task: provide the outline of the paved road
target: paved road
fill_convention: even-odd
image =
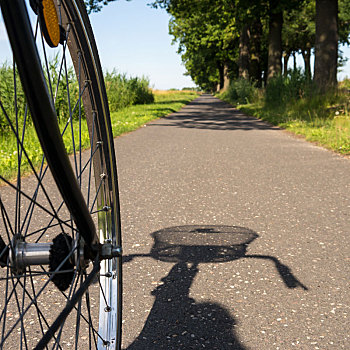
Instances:
[[[350,201],[350,161],[244,115],[209,95],[203,95],[179,112],[154,122],[139,130],[116,140],[121,193],[121,201],[125,259],[124,266],[124,321],[123,348],[128,350],[177,349],[349,349],[350,327],[348,316],[350,305],[349,275],[350,271],[349,221]]]

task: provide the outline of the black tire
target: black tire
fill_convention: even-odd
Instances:
[[[22,0],[1,0],[1,6],[7,30],[23,40],[24,35],[36,36],[35,41],[42,59],[39,65],[41,72],[35,80],[28,74],[34,71],[35,54],[28,50],[22,56],[18,54],[11,38],[11,43],[20,77],[31,115],[28,115],[26,106],[20,110],[18,96],[23,92],[18,84],[14,68],[14,95],[15,115],[6,109],[6,104],[0,99],[0,112],[9,126],[0,132],[11,136],[16,143],[17,161],[17,173],[1,174],[0,219],[0,263],[3,267],[0,272],[0,348],[33,348],[49,329],[65,307],[71,303],[75,295],[87,288],[74,307],[71,313],[54,334],[48,348],[56,349],[73,347],[91,349],[120,349],[121,341],[122,270],[120,257],[100,261],[99,282],[87,287],[91,270],[91,259],[99,259],[96,249],[97,244],[111,242],[114,247],[121,247],[121,236],[117,174],[112,132],[107,99],[102,72],[95,42],[84,4],[79,0],[62,0],[55,3],[62,27],[68,38],[58,49],[51,49],[45,44],[41,47],[43,40],[34,23],[32,31],[23,33],[25,26],[14,24],[7,9],[25,6]],[[36,249],[39,242],[44,251],[49,244],[49,262],[19,265],[16,253],[21,252],[19,246]],[[50,171],[46,167],[44,159],[38,163],[26,144],[33,119]],[[42,105],[56,106],[62,140],[57,140],[50,134],[57,122],[44,126],[45,114]],[[58,147],[59,142],[67,149],[74,145],[70,160],[73,169],[67,170],[67,164],[58,160],[63,150]],[[90,150],[83,152],[85,145],[83,129],[87,127]],[[52,70],[47,58],[55,54],[58,69]],[[62,180],[69,171],[75,175],[73,187],[71,179]],[[46,82],[46,91],[38,88],[39,81]],[[96,226],[98,242],[92,231]],[[67,114],[60,104],[66,103]],[[78,183],[78,194],[72,188]],[[35,174],[28,177],[28,169]],[[58,273],[58,269],[63,269],[66,273]]]

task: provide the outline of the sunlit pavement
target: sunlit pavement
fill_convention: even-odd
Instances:
[[[350,292],[349,286],[350,264],[349,223],[350,197],[350,161],[262,122],[244,115],[210,95],[203,95],[176,114],[151,123],[137,131],[116,139],[116,147],[119,175],[124,246],[124,287],[123,348],[128,350],[143,349],[349,349],[350,327],[348,319]]]

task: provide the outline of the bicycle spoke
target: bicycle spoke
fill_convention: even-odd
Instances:
[[[23,236],[26,238],[29,227],[30,222],[33,215],[35,206],[33,202],[31,202],[26,212],[25,217],[22,224],[21,231],[22,233],[24,230]],[[44,169],[45,160],[45,156],[43,154],[40,167],[39,174],[40,182],[42,182],[46,172],[48,168],[48,166],[47,165]],[[40,187],[40,183],[38,183],[32,197],[33,200],[36,200]],[[27,226],[25,230],[23,229],[27,221]]]
[[[14,105],[15,111],[16,127],[16,131],[18,135],[19,133],[18,110],[17,99],[17,93],[16,72],[16,68],[15,63],[13,57],[13,74],[14,96]],[[15,208],[15,228],[16,232],[19,232],[20,220],[21,197],[19,192],[16,193]],[[21,186],[21,160],[20,158],[21,154],[21,150],[19,145],[17,141],[17,162],[18,166],[17,173],[17,186],[20,190]]]
[[[43,320],[47,328],[48,327],[49,329],[49,324],[45,317],[43,313],[38,306],[38,304],[33,298],[30,293],[26,290],[25,291],[25,292],[28,297],[33,303],[33,304],[35,307],[37,312],[40,316],[40,318],[39,318],[43,333],[44,335],[44,329],[42,326],[41,318]],[[34,284],[32,284],[32,288],[34,296],[35,296]],[[19,281],[18,282],[22,287],[23,289],[23,284]]]
[[[82,319],[89,325],[89,329],[91,329],[94,336],[94,338],[96,338],[96,334],[103,342],[104,340],[99,333],[93,326],[93,325],[90,312],[90,306],[88,308],[88,319],[83,315],[85,314],[81,314]],[[65,297],[67,301],[69,300],[69,296],[67,295],[62,291],[61,290],[61,294]],[[85,279],[87,277],[86,274],[86,272],[84,272]],[[75,310],[77,310],[77,308],[75,305]],[[97,340],[95,340],[96,345],[97,344]],[[89,296],[88,289],[87,291],[87,292]],[[89,299],[89,303],[90,305],[90,300]]]
[[[23,319],[21,321],[21,348],[22,350],[23,342],[23,338],[24,336],[24,340],[26,349],[28,349],[26,339],[25,333],[25,329]],[[21,315],[21,309],[23,312],[23,307],[24,299],[22,299],[22,307],[20,304],[18,298],[17,290],[15,289],[14,288],[14,293],[17,307],[19,315]],[[14,282],[12,278],[11,280],[13,285],[14,285]]]
[[[9,245],[13,254],[14,254],[14,250],[12,240],[12,236],[13,238],[15,234],[12,228],[12,226],[7,213],[4,206],[0,195],[0,208],[4,225],[4,226],[6,233],[7,238],[9,243],[8,244],[4,249],[5,250]],[[4,252],[3,250],[2,254]]]
[[[102,187],[102,183],[104,182],[104,175],[103,177],[104,173],[103,175],[102,173],[99,185],[97,189],[96,194],[91,207],[90,212],[91,213],[92,213],[96,202],[99,194]]]
[[[25,237],[29,236],[27,234],[29,226],[29,223],[33,214],[34,210],[35,207],[31,203],[27,211],[21,227],[20,232],[23,232],[23,229],[25,224],[28,218],[28,224],[26,229],[24,232],[23,236]],[[48,169],[47,165],[44,170],[43,168],[44,164],[45,156],[43,156],[42,159],[39,175],[41,182],[42,182],[46,173]],[[92,158],[96,152],[98,148],[98,144],[92,153],[89,160],[87,161],[82,170],[78,178],[79,179],[85,171],[86,167],[90,164],[90,168],[91,166]],[[35,200],[38,194],[38,191],[40,187],[39,183],[36,188],[32,197]],[[63,136],[69,123],[68,121],[62,133],[62,137]],[[63,200],[57,210],[57,214],[63,205],[64,203]],[[82,92],[83,94],[85,90],[87,85],[85,85]],[[74,108],[73,113],[78,103],[78,102]],[[90,183],[89,185],[89,191],[90,189]]]
[[[31,271],[30,274],[30,276],[34,277],[45,276],[49,276],[53,273],[51,272],[41,272]],[[19,275],[15,275],[8,277],[0,278],[0,282],[1,281],[9,279],[19,279],[27,276],[25,274],[21,274]],[[63,274],[74,271],[74,269],[70,269],[68,270],[61,270],[56,272],[55,275]]]
[[[72,255],[74,253],[75,249],[73,249],[64,259],[60,264],[55,271],[53,271],[51,276],[50,277],[44,284],[39,291],[36,296],[26,308],[22,313],[19,318],[10,329],[5,336],[3,340],[4,341],[7,339],[19,322],[23,322],[22,321],[25,315],[33,304],[36,303],[38,298],[45,289],[45,288],[55,275],[56,271],[59,271],[60,269],[64,264]],[[1,345],[0,343],[0,347],[4,344],[2,343]]]
[[[86,306],[88,311],[88,315],[89,333],[89,345],[91,349],[91,335],[94,341],[95,348],[97,348],[97,341],[95,333],[99,334],[98,333],[93,327],[92,324],[91,312],[90,307],[90,300],[89,291],[87,290],[86,294],[85,292],[86,300]],[[92,329],[92,333],[91,331]]]
[[[94,334],[94,337],[96,337],[96,335],[103,341],[105,340],[102,337],[93,325],[90,312],[90,308],[88,308],[88,318],[82,314],[81,315],[82,319],[89,325],[89,329],[91,329],[93,334]],[[68,296],[63,292],[61,292],[64,297],[68,300],[69,300]],[[75,309],[76,310],[77,310],[76,306]],[[97,344],[97,339],[96,342]]]
[[[5,316],[7,313],[8,301],[7,303],[8,291],[9,280],[7,278],[6,280],[5,297],[6,302],[4,304],[4,308],[1,315],[0,316],[0,323],[4,314]],[[3,325],[1,333],[1,343],[2,345],[4,341],[4,337],[6,325],[6,316],[3,321]],[[8,267],[6,271],[7,277],[9,277],[9,269]]]
[[[74,276],[73,281],[71,284],[71,285],[67,300],[67,304],[69,302],[72,296],[75,292],[78,285],[79,277],[78,270],[76,270]],[[65,321],[64,319],[60,326],[56,342],[57,348],[56,346],[56,350],[58,349],[59,342],[61,338],[64,325],[65,325]],[[53,345],[52,350],[54,350],[54,346]]]
[[[52,218],[49,223],[49,224],[44,227],[39,229],[32,232],[26,236],[27,238],[40,233],[39,237],[37,238],[36,239],[35,243],[38,243],[46,232],[47,232],[48,229],[54,228],[60,225],[59,224],[59,223],[52,224],[52,223],[54,220],[54,218]],[[67,220],[62,220],[62,222],[66,223],[71,222],[71,219]]]
[[[69,314],[72,310],[77,302],[81,299],[85,292],[92,282],[98,272],[100,267],[97,258],[93,264],[93,269],[87,277],[84,282],[72,297],[70,301],[61,313],[54,322],[48,331],[38,344],[36,348],[40,349],[49,342],[54,333],[60,328],[66,319]]]
[[[108,309],[110,309],[110,305],[109,305],[105,295],[104,290],[102,286],[100,280],[99,282],[100,289],[101,291],[103,296],[104,302],[105,300],[106,309],[110,310]]]
[[[64,221],[60,219],[57,215],[57,212],[56,214],[52,213],[47,209],[43,206],[35,201],[29,196],[22,191],[20,191],[23,196],[27,199],[32,202],[38,207],[48,214],[53,218],[57,220],[59,225],[62,227],[62,225],[64,225],[70,229],[76,230],[75,229],[73,226],[69,225]],[[14,190],[19,191],[17,188],[3,177],[0,174],[0,179],[6,183],[9,186],[14,189]],[[63,228],[62,231],[63,232],[64,232]]]
[[[80,330],[81,310],[82,299],[81,297],[78,303],[78,306],[76,314],[76,322],[75,339],[75,350],[78,350],[79,331]],[[81,274],[80,279],[80,287],[83,283],[83,274]]]
[[[94,153],[92,152],[94,143],[95,127],[96,118],[96,114],[94,111],[92,114],[93,119],[92,122],[92,134],[90,142],[90,160],[92,160],[93,157],[95,152]],[[88,177],[88,188],[87,201],[87,205],[89,208],[90,196],[91,181],[92,169],[92,161],[91,161],[90,161]],[[97,146],[96,149],[97,151]]]
[[[15,234],[15,232],[12,227],[10,220],[3,203],[1,196],[0,197],[0,208],[6,233],[9,243],[10,243],[12,238]],[[10,234],[11,231],[11,236]]]
[[[18,172],[17,187],[20,188],[21,184],[21,179],[20,181],[21,174],[21,170],[20,172],[22,162],[22,158],[23,152],[17,143],[18,161]],[[22,128],[22,135],[21,140],[22,144],[24,143],[25,133],[27,121],[27,117],[28,111],[27,106],[25,106],[25,110],[23,123]],[[18,232],[21,232],[20,225],[21,219],[20,221],[20,216],[19,214],[18,227]],[[22,201],[19,201],[19,205],[18,210],[20,214],[21,203],[20,205],[20,202]],[[20,199],[20,194],[18,194],[18,195]]]
[[[42,323],[42,319],[46,325],[46,327],[49,327],[49,325],[45,317],[39,308],[36,302],[34,304],[38,318],[41,332],[42,336],[44,336],[44,328]],[[36,296],[34,283],[33,279],[33,275],[31,271],[31,269],[29,266],[29,274],[31,283],[31,287],[33,292],[34,297]],[[32,300],[30,293],[26,292],[30,300]]]
[[[1,347],[5,339],[4,338],[5,327],[7,311],[7,307],[14,293],[15,289],[19,283],[18,279],[17,281],[9,296],[8,295],[8,288],[9,290],[8,284],[11,279],[10,277],[7,281],[5,297],[5,307],[2,312],[0,316],[0,323],[3,319],[3,328],[2,341],[0,345]],[[8,276],[10,273],[10,269],[7,269]]]
[[[52,224],[55,218],[51,218],[50,222],[48,223],[46,227],[32,232],[29,234],[27,234],[29,224],[28,226],[27,224],[27,230],[26,230],[24,235],[25,237],[29,237],[33,235],[42,231],[41,235],[36,239],[36,242],[38,242],[46,232],[47,230],[48,229],[56,226],[60,224]],[[91,149],[91,155],[89,159],[84,166],[82,170],[82,173],[78,176],[80,177],[82,176],[86,169],[89,164],[89,172],[91,171],[92,159],[92,158],[100,146],[98,144],[95,149],[92,151]],[[59,213],[64,204],[63,200],[60,205],[58,207],[56,211]],[[88,191],[88,197],[89,199],[90,189],[90,184],[89,182]],[[62,220],[62,222],[68,223],[71,219],[69,220],[65,220],[67,221]]]
[[[0,101],[1,110],[2,109],[4,113],[10,127],[22,149],[34,174],[36,178],[39,182],[43,192],[52,210],[55,212],[55,210],[51,201],[36,171],[22,143],[19,139],[18,135],[15,130],[12,123],[4,109]],[[8,185],[10,183],[6,180],[5,180]],[[4,179],[1,175],[1,179],[3,179],[4,181]],[[57,213],[55,213],[55,216],[57,216]],[[63,230],[63,226],[62,228],[62,232]],[[23,193],[22,191],[19,192]]]
[[[88,312],[88,318],[85,317],[84,314],[81,314],[82,319],[89,325],[89,331],[91,328],[94,339],[95,337],[95,342],[97,345],[96,334],[103,342],[104,340],[99,333],[95,328],[93,325],[91,317],[90,309],[90,305],[88,308],[87,306]],[[70,298],[70,296],[65,294],[63,291],[60,291],[62,296],[64,296],[64,297],[67,301],[68,302]],[[86,295],[87,293],[89,302],[88,300],[89,306],[90,304],[89,291],[87,289]],[[87,277],[86,274],[86,272],[84,272],[85,279]],[[77,311],[77,307],[75,305],[74,309]],[[60,273],[60,270],[59,272],[56,273]]]
[[[78,76],[79,96],[78,100],[79,112],[79,174],[81,174],[82,168],[82,133],[81,135],[82,129],[82,122],[81,95],[81,53],[79,53],[78,56]],[[82,177],[79,177],[79,183],[81,189],[82,183]]]
[[[48,82],[49,86],[49,91],[51,95],[52,101],[53,99],[53,94],[51,80],[50,75],[50,71],[48,62],[46,52],[45,43],[44,38],[42,32],[40,36],[41,38],[42,47],[43,51],[43,54],[45,62],[47,77]]]
[[[69,85],[68,72],[66,59],[64,56],[65,79],[66,81],[67,96],[68,102],[69,115],[70,119],[71,133],[71,138],[74,158],[74,162],[75,168],[76,177],[78,177],[78,169],[76,153],[75,139],[74,135],[73,118],[72,110],[71,106],[70,93]]]
[[[55,96],[54,99],[54,104],[56,101],[58,92],[59,84],[61,77],[64,64],[65,54],[66,54],[67,42],[69,37],[70,29],[70,25],[68,25],[66,31],[66,40],[63,46],[61,63],[57,81],[56,86]]]

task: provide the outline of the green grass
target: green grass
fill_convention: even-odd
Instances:
[[[350,81],[341,82],[337,91],[322,95],[315,92],[316,90],[312,82],[308,81],[298,70],[290,74],[287,78],[281,77],[277,77],[269,86],[267,90],[255,88],[255,91],[249,91],[249,98],[245,104],[238,100],[230,90],[226,93],[219,95],[219,97],[230,103],[245,113],[256,117],[298,135],[302,136],[308,141],[314,142],[328,149],[344,155],[350,155],[350,115],[349,111],[350,101],[350,95],[347,89]],[[235,93],[236,85],[242,84],[238,81],[229,88]]]
[[[114,136],[118,136],[124,133],[132,131],[155,119],[160,118],[169,114],[177,111],[182,108],[186,104],[198,96],[197,92],[189,91],[154,91],[155,101],[154,103],[145,105],[137,105],[128,107],[111,113],[111,119],[113,134]]]
[[[252,104],[236,106],[246,114],[251,115],[287,130],[297,135],[303,136],[307,141],[314,142],[326,148],[341,154],[346,155],[350,155],[350,115],[339,106],[326,103],[327,97],[324,97],[323,102],[319,101],[320,96],[310,99],[297,101],[284,106],[273,106],[262,103],[262,101]]]
[[[113,133],[114,137],[135,130],[150,121],[167,115],[178,110],[183,106],[198,96],[197,92],[185,91],[154,91],[155,102],[150,104],[130,106],[111,113],[111,118]],[[16,139],[12,133],[3,130],[0,134],[0,174],[7,179],[16,177],[18,152]],[[29,124],[26,129],[26,133],[24,141],[24,146],[29,157],[37,169],[41,165],[42,154],[40,145],[35,133],[33,126]],[[89,138],[86,123],[82,122],[82,148],[85,149],[89,148]],[[63,137],[69,154],[73,153],[73,147],[71,138],[69,135],[71,130],[67,130],[67,134]],[[22,173],[31,173],[31,168],[27,162],[22,162]],[[73,120],[74,129],[78,131],[78,120]],[[65,125],[63,120],[60,124],[61,131]]]

